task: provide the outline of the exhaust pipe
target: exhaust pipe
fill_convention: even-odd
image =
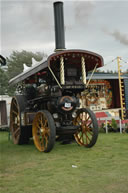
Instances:
[[[55,31],[55,51],[57,51],[64,50],[65,48],[65,37],[64,22],[63,7],[63,2],[57,1],[59,2],[55,2],[54,5],[54,15]]]

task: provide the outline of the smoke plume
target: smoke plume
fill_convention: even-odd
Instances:
[[[103,31],[109,35],[110,35],[115,38],[115,40],[119,41],[120,43],[124,45],[128,45],[128,34],[122,34],[120,31],[116,30],[112,32],[111,32],[108,30],[104,28]]]
[[[118,31],[117,30],[111,33],[111,35],[117,40],[121,43],[125,45],[128,45],[128,35],[124,34],[122,34]]]
[[[75,2],[75,18],[76,22],[80,24],[80,25],[85,24],[87,24],[90,16],[93,10],[94,6],[95,5],[91,2],[87,1],[82,1],[78,2]]]

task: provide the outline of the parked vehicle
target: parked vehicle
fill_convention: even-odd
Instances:
[[[35,145],[39,151],[47,152],[51,151],[55,143],[56,138],[60,136],[64,136],[68,138],[69,136],[73,136],[78,144],[85,147],[90,148],[96,143],[98,135],[98,127],[97,120],[94,114],[90,109],[86,108],[80,108],[79,97],[82,91],[86,90],[87,82],[86,75],[89,71],[99,67],[103,66],[103,58],[98,54],[89,51],[76,49],[74,50],[66,50],[65,47],[64,26],[63,15],[63,2],[56,2],[54,5],[55,29],[56,48],[54,53],[48,57],[46,61],[38,63],[38,64],[31,67],[22,73],[10,80],[10,85],[18,84],[20,93],[12,98],[10,114],[10,130],[12,134],[12,137],[14,144],[21,144],[28,143],[29,139],[32,135]]]

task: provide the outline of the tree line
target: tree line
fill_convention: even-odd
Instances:
[[[37,61],[41,61],[43,58],[47,56],[47,54],[39,52],[33,53],[33,52],[22,50],[24,51],[18,52],[20,51],[13,51],[10,56],[6,58],[6,63],[8,68],[5,70],[4,71],[1,67],[0,70],[0,95],[6,95],[13,96],[16,89],[16,87],[15,86],[11,87],[9,85],[9,80],[19,74],[23,72],[23,65],[24,63],[28,66],[30,67],[32,63],[32,58],[33,58]]]

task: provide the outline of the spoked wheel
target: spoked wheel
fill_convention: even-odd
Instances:
[[[44,110],[45,111],[41,111],[36,114],[34,119],[33,122],[32,131],[33,135],[33,139],[36,147],[39,151],[44,152],[50,152],[52,149],[55,143],[56,132],[55,125],[54,121],[51,114],[48,111]]]
[[[10,130],[12,135],[12,139],[15,145],[16,144],[23,144],[28,143],[29,139],[29,137],[27,133],[27,128],[25,128],[25,127],[21,125],[21,113],[25,108],[25,97],[22,95],[18,95],[14,97],[13,97],[11,102],[10,117]]]
[[[82,108],[77,111],[77,115],[75,119],[73,121],[74,125],[80,126],[79,127],[77,131],[74,136],[76,141],[79,145],[84,146],[88,148],[92,147],[96,142],[97,141],[98,133],[98,124],[95,116],[93,112],[89,109]]]

